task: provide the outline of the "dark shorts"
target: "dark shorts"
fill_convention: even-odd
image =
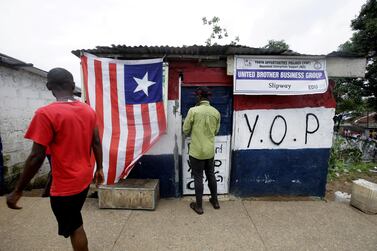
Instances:
[[[58,224],[58,234],[63,236],[67,238],[77,229],[82,226],[83,222],[81,212],[82,207],[84,203],[88,193],[89,187],[82,191],[81,193],[69,196],[50,196],[50,202],[52,210],[57,220]]]

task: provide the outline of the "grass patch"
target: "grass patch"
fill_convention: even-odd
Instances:
[[[362,162],[362,153],[358,148],[353,148],[345,147],[345,139],[339,136],[336,136],[331,150],[329,162],[328,181],[335,180],[337,177],[347,175],[347,180],[352,181],[353,179],[357,179],[360,174],[361,173],[373,174],[369,170],[377,166],[377,163],[373,162]]]

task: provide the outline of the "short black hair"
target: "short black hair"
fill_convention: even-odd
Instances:
[[[209,88],[204,86],[202,87],[198,87],[195,92],[196,95],[204,98],[207,98],[212,95]]]
[[[65,89],[69,87],[71,87],[75,85],[74,81],[73,76],[69,71],[63,68],[61,68],[57,67],[59,68],[54,68],[49,71],[47,75],[47,79],[48,83],[47,84],[54,87],[55,88],[61,89]]]

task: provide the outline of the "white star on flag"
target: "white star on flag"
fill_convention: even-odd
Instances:
[[[148,97],[148,87],[152,85],[156,84],[156,82],[150,81],[148,79],[148,73],[147,71],[142,79],[141,79],[134,77],[133,77],[135,81],[136,81],[138,85],[134,91],[134,93],[135,93],[142,90]]]

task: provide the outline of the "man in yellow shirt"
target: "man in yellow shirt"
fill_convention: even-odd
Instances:
[[[215,209],[219,209],[220,208],[217,197],[217,182],[214,173],[214,157],[215,153],[214,142],[215,135],[218,133],[220,125],[220,115],[219,111],[210,105],[208,99],[211,94],[208,88],[204,87],[200,87],[196,90],[197,102],[196,106],[189,109],[188,113],[183,125],[183,130],[184,134],[191,137],[191,142],[189,148],[189,159],[192,172],[194,179],[196,202],[192,202],[190,206],[196,213],[203,214],[202,202],[203,190],[203,170],[205,171],[208,182],[208,186],[210,190],[211,194],[210,202]]]

